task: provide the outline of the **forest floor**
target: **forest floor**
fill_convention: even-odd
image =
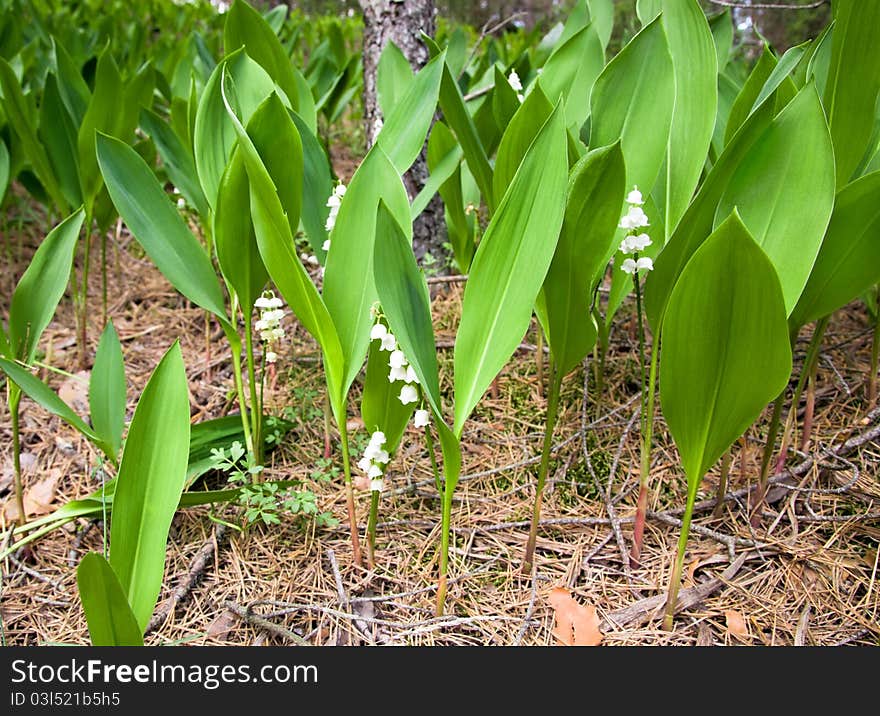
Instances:
[[[474,414],[465,432],[463,476],[455,493],[447,617],[434,618],[440,503],[427,455],[412,429],[405,436],[381,501],[375,569],[353,565],[342,479],[311,484],[321,510],[332,511],[340,526],[321,529],[302,519],[236,532],[211,519],[238,522],[237,506],[182,509],[171,526],[164,586],[147,644],[278,644],[549,645],[557,643],[550,593],[555,586],[568,590],[579,604],[596,608],[603,645],[821,645],[878,643],[880,507],[878,412],[868,413],[863,382],[869,362],[871,331],[865,312],[856,305],[836,315],[828,328],[818,379],[815,426],[809,454],[791,454],[788,473],[777,478],[758,528],[751,529],[745,506],[758,471],[767,416],[735,447],[728,494],[719,516],[713,516],[717,469],[704,480],[688,549],[682,597],[687,601],[671,632],[662,631],[660,618],[687,485],[659,412],[642,564],[632,569],[627,558],[638,491],[638,369],[633,305],[626,303],[615,320],[603,395],[593,395],[592,360],[566,378],[533,575],[520,575],[546,402],[538,388],[534,328]],[[165,281],[126,233],[111,241],[109,313],[122,340],[129,381],[130,409],[162,353],[179,338],[188,370],[193,422],[223,415],[233,408],[232,375],[225,347],[214,325],[207,355],[204,312],[188,305]],[[82,520],[43,537],[28,550],[3,561],[0,597],[3,637],[6,645],[88,644],[88,635],[76,588],[75,565],[88,550],[101,550],[103,526]],[[322,379],[315,342],[288,316],[286,346],[274,385],[266,390],[267,412],[292,419],[296,427],[269,456],[268,476],[308,480],[323,452]],[[26,398],[21,402],[25,478],[34,516],[99,488],[95,450],[77,434]],[[464,284],[438,282],[433,307],[444,390],[449,390],[454,335]],[[66,297],[44,337],[45,362],[75,374],[79,369],[71,301]],[[11,291],[35,245],[41,218],[22,216],[21,231],[9,231],[0,248],[11,253],[13,268],[0,275],[0,310],[5,316]],[[11,425],[3,402],[0,412],[0,516],[4,529],[12,520]],[[82,382],[43,372],[74,406],[83,402]],[[100,278],[96,270],[89,295],[93,317],[101,319]],[[361,491],[356,504],[363,533],[370,495]],[[794,359],[800,365],[809,336],[802,335]],[[355,441],[367,438],[351,410]],[[89,333],[90,356],[96,347],[99,330]]]

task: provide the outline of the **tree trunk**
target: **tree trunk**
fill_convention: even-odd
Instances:
[[[359,0],[364,16],[363,59],[365,133],[368,149],[375,141],[383,122],[377,96],[377,70],[381,53],[389,41],[395,43],[416,72],[429,61],[429,53],[421,38],[421,32],[433,36],[435,28],[435,12],[433,0]],[[427,252],[438,259],[443,253],[442,245],[445,240],[445,229],[442,204],[436,195],[423,213],[417,218],[413,226],[415,255],[421,260]],[[411,201],[423,187],[428,177],[425,148],[403,179]]]

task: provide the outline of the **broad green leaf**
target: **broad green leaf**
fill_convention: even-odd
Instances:
[[[491,167],[484,147],[479,138],[472,118],[465,104],[456,80],[446,66],[443,73],[439,97],[440,106],[446,123],[455,134],[464,154],[465,160],[490,211],[494,210],[496,201],[492,193],[493,180]]]
[[[536,84],[514,115],[503,134],[496,157],[493,178],[493,194],[500,199],[504,196],[514,177],[528,149],[553,111],[553,106],[542,91],[540,84]]]
[[[654,270],[649,273],[645,283],[645,305],[646,315],[655,335],[660,329],[669,296],[681,272],[693,254],[712,232],[716,208],[732,176],[767,129],[773,117],[773,108],[770,103],[765,103],[747,119],[728,144],[713,166],[683,218],[654,263]]]
[[[405,95],[401,97],[385,120],[376,142],[383,150],[401,175],[406,172],[421,152],[436,110],[441,82],[445,66],[445,52],[430,61],[414,78]]]
[[[718,72],[721,73],[727,65],[729,60],[733,42],[733,24],[729,7],[722,10],[724,11],[709,18],[710,29],[712,33],[716,51],[716,56]]]
[[[490,96],[492,113],[498,128],[503,132],[520,107],[521,103],[516,91],[511,86],[508,80],[497,65],[494,69],[494,85]]]
[[[717,208],[715,221],[717,225],[736,208],[754,239],[763,249],[779,273],[787,314],[793,310],[806,283],[819,250],[834,205],[834,156],[822,106],[814,86],[808,84],[774,120],[730,179]]]
[[[718,101],[715,126],[713,133],[712,146],[710,152],[710,161],[714,161],[723,150],[725,133],[731,110],[742,88],[728,74],[719,74],[718,79]]]
[[[880,172],[874,172],[851,183],[838,194],[828,228],[808,281],[790,318],[793,327],[797,328],[831,313],[846,305],[880,281]]]
[[[20,280],[12,296],[9,312],[9,342],[13,357],[30,364],[35,356],[39,340],[52,318],[69,281],[77,239],[84,220],[84,211],[78,210],[55,227],[41,243]]]
[[[430,299],[425,279],[418,267],[408,238],[384,203],[380,201],[376,222],[375,256],[373,267],[379,300],[391,330],[417,375],[424,394],[435,414],[442,420],[438,367],[430,307]]]
[[[769,46],[764,45],[763,51],[744,84],[730,111],[725,131],[725,146],[748,117],[756,101],[772,72],[777,65],[777,60]]]
[[[563,220],[568,171],[565,122],[560,104],[536,137],[490,223],[478,247],[464,294],[461,320],[455,344],[455,419],[453,432],[460,437],[465,421],[485,391],[514,351],[528,328],[535,300],[551,262]]]
[[[651,22],[662,12],[663,0],[637,0],[636,7],[637,16],[644,27]]]
[[[126,377],[122,349],[118,336],[112,323],[108,321],[98,346],[89,384],[89,409],[94,430],[111,449],[110,458],[115,464],[120,449],[125,420],[126,402]]]
[[[302,202],[301,221],[313,251],[324,264],[326,260],[326,253],[323,248],[324,243],[327,238],[326,222],[329,212],[326,201],[333,189],[328,157],[321,143],[299,115],[293,113],[291,115],[301,139],[303,155]]]
[[[36,175],[59,210],[66,213],[67,204],[52,170],[48,156],[36,133],[36,124],[33,120],[31,111],[25,98],[15,72],[5,59],[0,58],[0,89],[3,95],[2,108],[8,123],[20,141],[24,154]]]
[[[175,343],[164,356],[152,374],[137,404],[127,437],[117,478],[111,525],[110,562],[142,631],[146,628],[160,592],[164,570],[168,532],[183,489],[187,471],[190,431],[190,414],[186,374],[179,344]]]
[[[224,44],[227,54],[231,53],[243,47],[248,55],[261,66],[286,95],[293,109],[301,116],[313,132],[317,126],[312,95],[307,84],[295,68],[276,35],[259,13],[242,0],[235,0],[226,17],[224,28]]]
[[[784,389],[791,371],[791,353],[782,291],[774,268],[735,213],[698,249],[682,273],[671,296],[663,325],[663,353],[660,368],[661,403],[663,414],[680,453],[683,466],[692,489],[736,439],[756,420],[768,403]]]
[[[213,236],[218,262],[223,275],[238,297],[245,320],[250,320],[254,303],[261,294],[269,277],[260,255],[251,218],[248,178],[241,149],[234,152],[220,185],[214,218]]]
[[[69,206],[79,206],[82,202],[78,169],[77,138],[77,131],[62,101],[55,76],[50,73],[46,78],[40,110],[38,135],[45,147],[54,175],[58,182],[60,190]]]
[[[200,185],[193,155],[184,145],[173,129],[155,113],[148,109],[142,109],[140,116],[140,126],[153,141],[162,159],[163,166],[169,178],[191,206],[195,208],[201,217],[207,217],[209,213],[209,206]]]
[[[336,328],[324,303],[296,254],[290,219],[285,213],[277,190],[262,158],[272,152],[277,136],[273,121],[281,116],[279,108],[288,122],[292,123],[276,95],[271,95],[257,111],[248,126],[253,135],[249,135],[230,107],[226,107],[237,134],[249,181],[250,209],[260,254],[269,275],[306,330],[314,336],[322,348],[331,405],[337,420],[344,419],[344,391],[342,387],[344,364],[343,354]],[[287,159],[296,163],[298,157],[288,155]],[[303,157],[299,148],[299,162]]]
[[[243,50],[236,50],[214,69],[198,103],[193,134],[195,162],[200,182],[209,205],[214,209],[221,180],[237,138],[235,129],[229,118],[224,102],[222,85],[225,75],[231,77],[235,88],[234,97],[229,98],[235,101],[234,108],[245,124],[259,105],[275,90],[275,84],[263,68],[247,56]]]
[[[714,42],[704,13],[696,0],[663,0],[662,22],[667,37],[675,78],[675,100],[669,136],[666,164],[664,223],[667,238],[671,235],[690,202],[699,181],[713,133],[717,103],[717,64]]]
[[[434,196],[450,179],[460,168],[463,157],[463,152],[458,144],[454,143],[446,154],[439,158],[432,166],[429,159],[430,174],[423,187],[412,203],[411,215],[414,220],[423,212]]]
[[[227,322],[224,298],[209,256],[190,231],[177,209],[163,190],[151,169],[133,149],[119,140],[99,133],[97,139],[97,156],[101,171],[112,201],[131,232],[160,271],[178,291],[199,306],[212,313],[223,322]]]
[[[444,203],[447,228],[455,259],[461,272],[466,273],[470,265],[474,250],[475,217],[473,212],[465,214],[465,200],[462,186],[463,176],[467,169],[460,164],[439,188],[439,193]],[[440,173],[440,164],[453,154],[463,154],[460,146],[445,124],[438,122],[433,125],[427,148],[427,164],[432,176]]]
[[[80,182],[83,196],[88,206],[92,205],[101,188],[101,175],[96,158],[95,143],[96,132],[115,135],[115,120],[121,111],[120,104],[124,90],[124,85],[117,66],[110,52],[108,44],[99,56],[95,72],[94,89],[87,111],[79,128],[77,141],[78,149]],[[125,141],[129,137],[117,137]]]
[[[383,448],[393,455],[399,445],[407,425],[417,406],[414,402],[403,406],[398,396],[403,385],[403,381],[389,382],[389,353],[381,350],[380,341],[372,341],[368,353],[361,403],[361,415],[365,426],[370,433],[379,430],[385,434],[386,440]]]
[[[9,184],[10,164],[10,159],[9,152],[4,142],[0,139],[0,205],[3,201]]]
[[[81,602],[86,616],[92,646],[143,646],[142,628],[138,623],[127,600],[126,595],[114,571],[102,554],[91,552],[83,557],[77,569],[77,584]]]
[[[675,95],[673,68],[661,22],[658,18],[640,31],[605,68],[597,80],[592,94],[591,142],[592,146],[607,146],[620,140],[627,171],[627,186],[638,185],[646,195],[650,192],[660,171],[666,153]]]
[[[605,260],[615,236],[619,217],[618,208],[624,202],[626,173],[620,143],[594,150],[578,162],[571,174],[564,220],[555,253],[543,285],[543,317],[539,312],[557,369],[564,375],[577,365],[592,347],[597,337],[596,328],[589,315],[593,292],[606,265]]]
[[[411,66],[395,43],[389,40],[382,52],[378,64],[376,81],[378,102],[384,117],[388,117],[407,92],[413,82],[414,74]]]
[[[824,102],[834,146],[838,189],[846,185],[863,158],[874,129],[875,112],[880,85],[880,46],[877,35],[880,24],[880,3],[855,0],[836,0],[832,51]]]
[[[75,126],[78,127],[82,122],[89,104],[91,93],[76,64],[64,46],[53,36],[52,40],[55,68],[58,80],[58,87],[65,106]]]
[[[588,4],[591,22],[599,38],[603,48],[607,48],[610,40],[613,29],[614,17],[614,4],[613,0],[588,0]]]
[[[782,87],[788,83],[788,93],[795,94],[796,90],[790,80],[790,76],[802,59],[809,44],[809,41],[797,46],[790,48],[774,66],[755,100],[751,111],[753,112]]]
[[[327,258],[323,297],[337,331],[345,360],[345,377],[342,388],[344,394],[360,370],[367,351],[371,322],[370,309],[377,297],[373,274],[373,257],[376,216],[380,198],[384,201],[403,230],[411,237],[410,205],[401,177],[378,143],[372,148],[355,174],[343,199],[331,237],[331,249]]]
[[[0,358],[0,367],[10,380],[20,388],[22,392],[50,413],[57,416],[99,447],[111,460],[115,460],[118,453],[114,454],[112,446],[103,442],[97,432],[88,426],[82,418],[78,415],[49,387],[27,369],[19,364],[4,358]]]
[[[541,76],[541,85],[547,98],[554,105],[562,98],[565,102],[566,125],[577,133],[590,114],[590,96],[594,83],[602,70],[605,62],[603,45],[594,27],[590,24],[577,32],[561,46],[556,49],[545,64]]]

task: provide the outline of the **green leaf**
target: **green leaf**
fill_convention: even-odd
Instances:
[[[313,251],[324,264],[326,259],[326,253],[322,247],[328,235],[325,226],[329,211],[326,201],[333,189],[328,157],[321,143],[299,115],[292,113],[292,117],[301,140],[303,153],[302,202],[301,221]]]
[[[160,592],[164,570],[168,531],[183,489],[187,471],[190,431],[190,415],[186,375],[179,344],[175,343],[164,356],[150,378],[137,405],[128,434],[117,478],[111,526],[110,562],[142,631],[146,628]]]
[[[504,132],[496,156],[493,178],[493,195],[501,200],[510,185],[528,149],[552,113],[554,108],[542,90],[540,84],[536,84],[517,111]]]
[[[22,392],[47,411],[57,416],[99,447],[111,460],[115,460],[118,453],[113,453],[112,446],[103,442],[101,437],[91,428],[48,386],[31,373],[28,369],[14,362],[0,357],[0,367],[10,380],[20,388]]]
[[[248,126],[253,135],[249,135],[229,106],[227,110],[240,141],[239,145],[249,179],[251,214],[261,257],[269,275],[306,330],[313,335],[322,347],[330,401],[337,419],[344,419],[342,376],[344,367],[343,354],[336,328],[324,303],[296,254],[289,216],[285,215],[277,190],[262,158],[272,152],[278,137],[275,122],[284,110],[277,95],[271,95],[257,111]],[[290,134],[290,146],[296,149],[296,142]],[[296,156],[287,156],[287,160],[297,163]],[[292,122],[285,113],[286,122]]]
[[[143,646],[142,629],[138,623],[117,577],[107,560],[100,554],[92,552],[84,556],[77,569],[77,584],[88,626],[92,646]]]
[[[55,76],[50,73],[46,79],[41,105],[38,135],[46,149],[53,172],[58,181],[60,190],[69,206],[79,206],[82,202],[78,170],[77,131],[62,101]]]
[[[445,206],[445,212],[448,232],[456,262],[461,272],[466,273],[470,265],[474,251],[475,218],[473,212],[469,215],[465,213],[465,200],[462,187],[463,175],[467,168],[460,165],[438,189]],[[432,129],[427,148],[427,163],[432,176],[441,173],[440,166],[449,156],[463,154],[460,146],[446,125],[437,121]]]
[[[576,134],[590,114],[590,92],[605,63],[603,46],[594,27],[590,24],[580,30],[554,51],[544,66],[541,76],[541,85],[547,98],[554,105],[562,98],[565,102],[566,123]]]
[[[552,259],[564,215],[567,178],[567,138],[561,104],[549,118],[533,143],[490,223],[478,247],[464,294],[461,321],[455,344],[455,413],[454,432],[459,438],[466,420],[484,392],[514,351],[528,328],[535,300]]]
[[[400,174],[405,173],[421,152],[436,110],[441,82],[445,66],[445,52],[430,61],[414,78],[407,92],[397,103],[386,119],[376,141]]]
[[[710,29],[712,33],[716,51],[716,56],[718,72],[721,73],[727,65],[730,57],[733,43],[733,24],[729,7],[723,10],[723,11],[709,18]]]
[[[739,93],[730,110],[725,131],[725,145],[728,143],[750,114],[761,91],[777,64],[776,58],[768,46],[764,45],[763,51]]]
[[[791,327],[799,328],[809,322],[826,316],[846,305],[880,281],[880,172],[874,172],[851,183],[838,194],[829,225],[808,281],[790,318]]]
[[[797,91],[790,79],[790,75],[801,61],[810,42],[809,41],[797,46],[790,48],[777,63],[773,66],[769,76],[755,99],[751,112],[753,112],[767,100],[782,88],[786,88],[785,95],[790,93],[792,97]]]
[[[607,47],[609,43],[613,29],[614,17],[614,0],[588,0],[588,4],[591,22],[600,40],[603,49]]]
[[[493,180],[491,167],[484,147],[478,135],[472,118],[465,104],[456,80],[447,66],[443,73],[439,97],[439,101],[446,123],[454,132],[463,151],[466,163],[474,177],[487,206],[493,212],[496,202],[492,192]]]
[[[637,0],[636,7],[637,16],[644,27],[652,21],[660,14],[663,7],[663,0]]]
[[[389,366],[389,353],[381,349],[380,341],[372,341],[369,348],[361,402],[361,413],[364,424],[369,432],[380,430],[386,435],[386,441],[383,448],[393,455],[399,444],[409,421],[417,406],[414,402],[403,406],[398,397],[404,382],[388,382]]]
[[[410,241],[382,200],[379,205],[376,222],[375,256],[373,267],[379,300],[391,330],[418,377],[423,393],[437,416],[442,420],[438,365],[430,307],[430,297],[425,279],[418,267],[410,245]]]
[[[122,349],[119,339],[112,322],[108,321],[98,346],[89,384],[89,407],[92,424],[96,433],[111,450],[109,457],[115,463],[120,450],[125,420],[126,402],[126,377]]]
[[[605,68],[597,80],[592,95],[591,144],[595,146],[610,145],[620,140],[627,171],[627,186],[639,185],[647,196],[654,185],[666,155],[675,94],[673,68],[661,22],[658,18],[640,31]]]
[[[400,176],[378,143],[370,151],[356,172],[343,199],[333,232],[325,273],[323,297],[337,331],[345,360],[345,377],[342,388],[345,394],[360,370],[367,351],[371,323],[370,308],[378,297],[373,276],[373,257],[376,215],[380,199],[384,201],[400,226],[411,236],[410,203]]]
[[[0,204],[2,204],[4,198],[9,184],[10,172],[10,159],[9,152],[4,142],[0,139]]]
[[[459,171],[463,157],[463,153],[459,145],[453,140],[447,152],[440,157],[436,156],[438,144],[434,141],[435,156],[431,159],[431,142],[429,138],[428,152],[429,156],[428,162],[430,174],[423,187],[412,203],[411,215],[414,221],[422,213],[436,193]]]
[[[169,178],[191,206],[195,208],[201,217],[207,217],[209,213],[209,206],[200,185],[193,155],[184,145],[172,128],[156,114],[148,109],[142,109],[140,116],[140,126],[153,141],[162,159],[163,166]]]
[[[238,297],[245,320],[249,320],[256,300],[261,294],[269,277],[260,255],[251,217],[248,178],[241,149],[237,149],[233,154],[220,185],[214,218],[214,244],[221,272]]]
[[[51,320],[69,281],[76,243],[84,218],[84,211],[78,210],[55,227],[46,237],[38,248],[21,278],[12,296],[9,314],[9,342],[13,356],[28,364],[32,363],[41,335]]]
[[[736,214],[727,219],[693,256],[675,286],[663,324],[663,357],[660,368],[661,401],[663,414],[680,453],[689,483],[694,491],[705,473],[784,388],[791,372],[791,353],[782,291],[773,265],[753,240]]]
[[[543,317],[539,312],[557,369],[566,374],[580,362],[595,343],[598,334],[589,314],[594,291],[607,263],[607,256],[615,237],[619,216],[618,209],[624,201],[626,173],[620,143],[594,150],[581,159],[572,171],[565,214],[559,241],[543,286]]]
[[[88,207],[93,204],[101,188],[102,179],[96,158],[95,143],[96,132],[114,134],[115,120],[120,112],[120,102],[124,89],[123,83],[117,66],[110,52],[108,44],[99,56],[95,72],[94,89],[89,105],[78,132],[78,150],[80,183],[83,196]]]
[[[511,120],[520,108],[521,104],[516,91],[512,88],[508,80],[504,75],[499,67],[495,65],[494,72],[494,85],[490,96],[493,116],[498,128],[503,131],[507,128]]]
[[[301,116],[313,132],[316,128],[316,118],[313,99],[307,82],[295,68],[276,35],[260,14],[242,0],[236,0],[227,14],[224,29],[224,45],[227,53],[231,53],[243,47],[248,55],[262,67],[285,94],[293,109]],[[245,123],[249,117],[244,118]]]
[[[376,81],[378,102],[383,116],[389,117],[392,111],[406,94],[414,79],[414,74],[411,66],[401,51],[394,42],[389,41],[381,53],[378,64]]]
[[[880,85],[880,44],[877,40],[877,30],[880,25],[880,3],[854,0],[836,0],[832,51],[824,102],[834,146],[838,189],[846,185],[863,158],[874,129],[875,111]]]
[[[52,40],[55,68],[58,80],[58,87],[65,106],[75,126],[80,127],[91,99],[91,93],[76,64],[64,46],[53,36]]]
[[[228,322],[223,295],[208,254],[192,234],[172,202],[159,184],[153,172],[133,149],[115,138],[97,134],[97,157],[110,197],[129,229],[161,272],[177,290],[196,304],[217,316],[223,323]]]
[[[763,248],[779,274],[788,314],[793,310],[806,283],[819,250],[834,205],[834,155],[822,107],[814,86],[808,85],[777,116],[731,177],[716,210],[716,226],[736,208],[755,241]]]
[[[717,64],[714,41],[704,13],[696,0],[663,0],[662,20],[667,38],[674,71],[676,92],[666,160],[664,224],[667,238],[672,233],[688,206],[699,181],[713,134],[717,103]]]
[[[234,99],[236,103],[234,108],[245,125],[258,106],[276,89],[273,81],[262,67],[251,59],[240,49],[228,56],[214,69],[198,103],[194,128],[194,146],[195,162],[200,182],[209,205],[214,209],[221,180],[229,158],[237,140],[237,134],[226,110],[222,84],[226,75],[230,76],[235,88]]]
[[[31,112],[14,71],[5,59],[0,58],[0,89],[4,95],[2,108],[8,123],[20,141],[23,151],[35,173],[59,211],[66,213],[68,206],[52,170],[48,156],[36,133],[36,123],[32,121]]]

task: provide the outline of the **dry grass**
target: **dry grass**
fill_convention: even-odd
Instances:
[[[375,571],[352,565],[341,484],[314,484],[320,506],[340,519],[340,528],[318,530],[300,522],[220,536],[207,508],[185,510],[176,517],[169,540],[167,570],[160,608],[205,546],[212,552],[192,591],[148,638],[148,643],[281,644],[300,638],[312,644],[553,644],[553,615],[545,596],[553,586],[567,586],[581,602],[595,604],[605,624],[605,644],[877,644],[878,625],[878,443],[868,441],[842,464],[814,466],[799,475],[798,490],[775,488],[761,528],[751,531],[741,501],[730,499],[718,519],[707,509],[698,514],[688,550],[686,588],[722,574],[734,553],[747,556],[743,567],[702,602],[678,615],[674,632],[664,632],[651,614],[622,625],[614,619],[639,599],[664,593],[677,537],[675,510],[684,502],[685,486],[674,448],[658,419],[650,509],[661,514],[648,519],[642,567],[631,571],[621,552],[628,547],[638,487],[638,387],[632,307],[627,304],[618,319],[607,364],[607,389],[598,408],[593,395],[584,399],[584,368],[567,377],[533,577],[520,575],[545,407],[536,385],[534,350],[520,350],[476,411],[465,432],[464,475],[455,496],[447,618],[433,618],[440,505],[426,453],[414,432],[407,435],[391,472],[391,489],[382,499]],[[136,396],[162,352],[179,337],[190,376],[194,420],[217,416],[231,409],[231,378],[222,342],[215,335],[206,361],[204,315],[181,300],[124,236],[117,266],[111,265],[110,313],[123,341],[132,397]],[[0,612],[6,644],[87,643],[88,638],[75,587],[75,565],[86,549],[101,549],[102,529],[82,523],[55,532],[3,566]],[[855,306],[831,322],[821,365],[813,450],[823,450],[866,428],[862,385],[870,350],[866,316]],[[34,456],[27,485],[54,469],[60,473],[56,503],[86,495],[97,487],[96,455],[82,439],[25,398],[23,405],[24,450]],[[299,328],[268,402],[271,412],[308,416],[303,396],[323,390],[314,344]],[[271,459],[271,475],[307,477],[324,446],[321,419],[302,419]],[[50,363],[68,370],[77,369],[71,304],[65,299],[44,340]],[[754,482],[765,423],[735,452],[730,491],[742,490]],[[451,284],[433,301],[440,345],[451,345],[463,287]],[[8,416],[0,414],[5,500],[10,502]],[[17,271],[4,273],[0,297],[4,312]],[[745,632],[729,632],[728,611],[743,616]],[[215,516],[235,520],[234,507],[217,507]],[[365,522],[369,496],[358,496],[359,517]],[[100,314],[99,283],[92,286],[94,316]],[[710,474],[701,497],[711,498],[717,477]],[[440,348],[441,369],[450,367],[452,350]],[[443,388],[448,391],[450,370],[444,371]]]

